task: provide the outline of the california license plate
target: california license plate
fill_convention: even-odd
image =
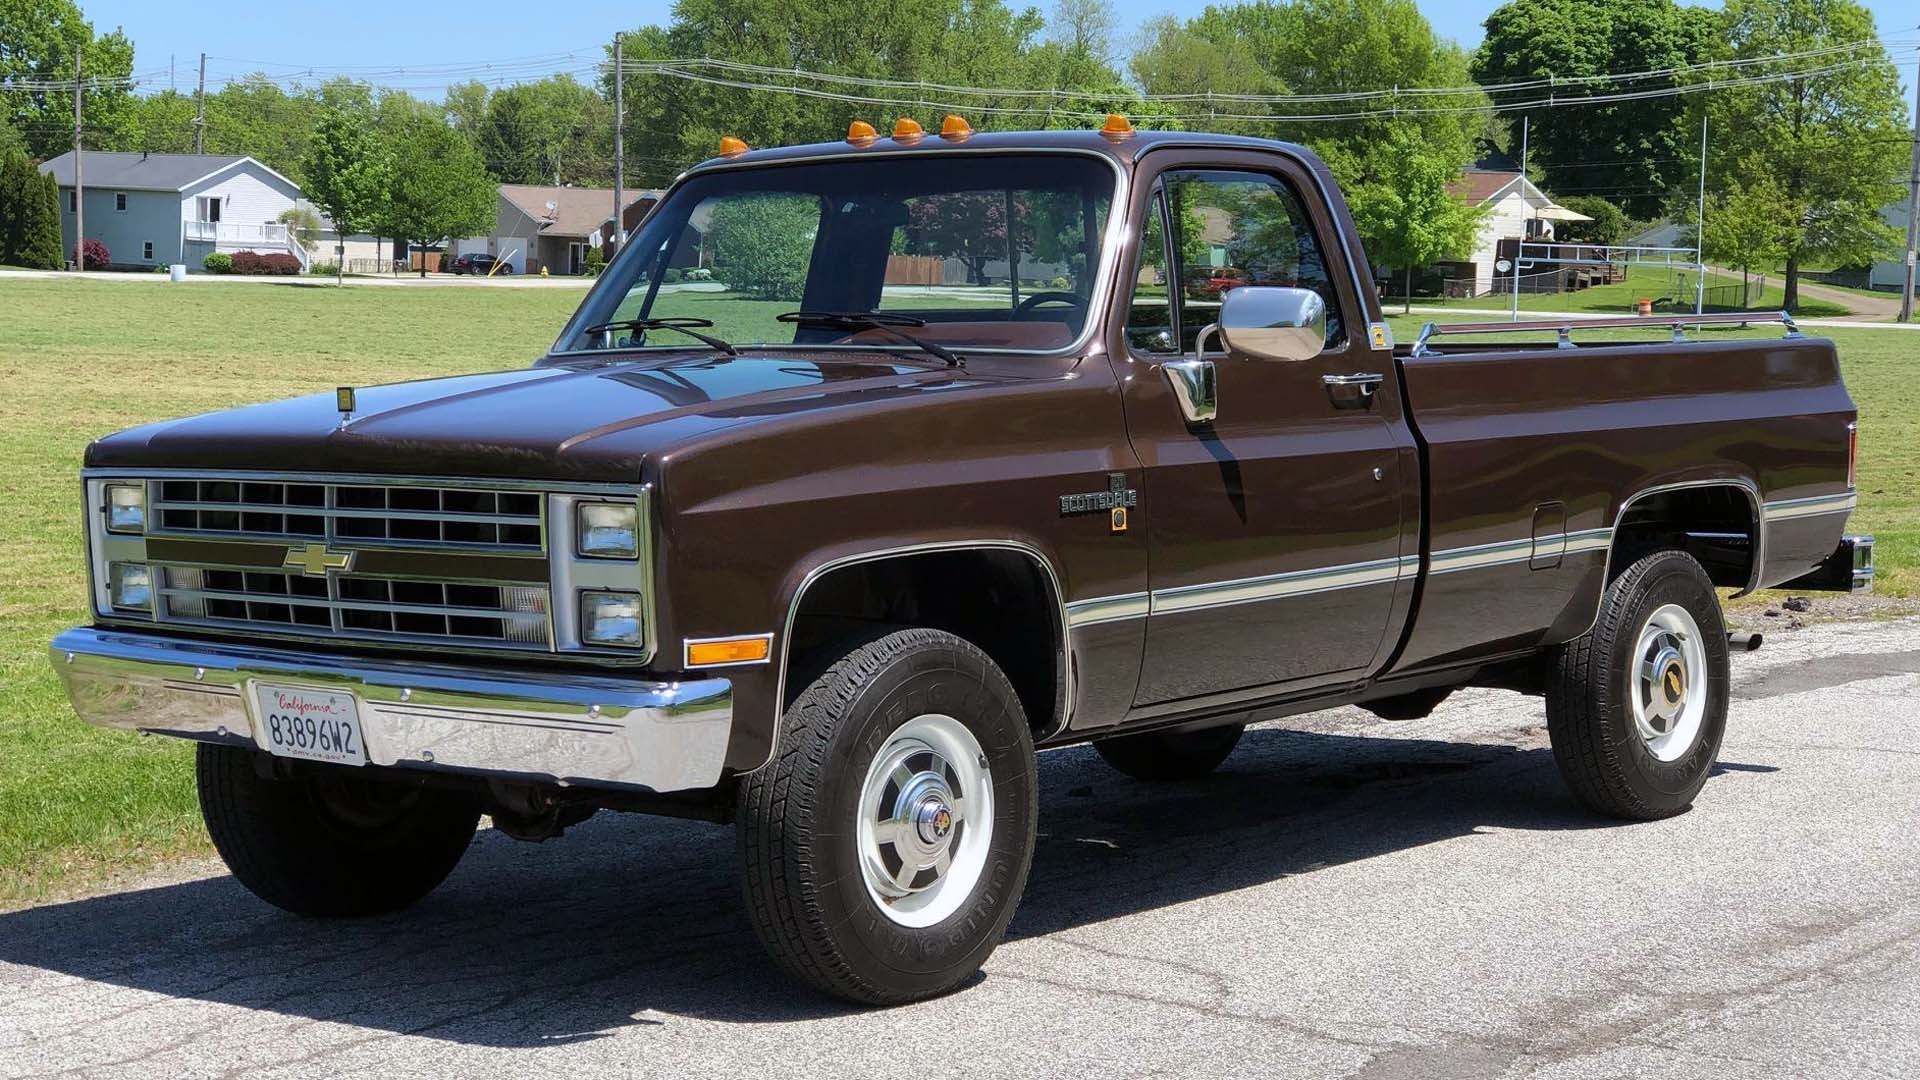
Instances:
[[[256,740],[262,748],[278,756],[338,764],[367,765],[367,758],[355,697],[350,693],[258,683],[253,688],[256,706]]]

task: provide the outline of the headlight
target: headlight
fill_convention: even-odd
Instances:
[[[581,502],[576,505],[576,548],[579,555],[588,557],[632,559],[638,557],[638,515],[636,505],[610,502]]]
[[[114,483],[105,485],[105,495],[108,531],[118,533],[143,533],[146,526],[146,510],[145,485],[141,483]]]
[[[110,567],[110,588],[111,604],[115,610],[151,611],[153,597],[150,571],[146,565],[135,563],[113,563]]]
[[[579,596],[582,640],[586,643],[638,647],[644,644],[640,594],[623,592],[582,591]]]

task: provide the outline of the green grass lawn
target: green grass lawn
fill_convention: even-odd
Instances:
[[[87,440],[130,425],[339,386],[522,366],[543,352],[582,295],[574,290],[289,286],[219,283],[183,285],[0,278],[0,486],[6,509],[0,534],[0,908],[85,886],[108,875],[207,847],[195,807],[188,745],[91,729],[75,720],[46,661],[45,646],[55,633],[87,617],[76,476]],[[1920,593],[1920,463],[1920,395],[1910,369],[1920,338],[1888,331],[1836,331],[1863,415],[1862,526],[1880,534],[1884,589]],[[1395,320],[1395,333],[1410,341],[1420,319]],[[763,312],[719,313],[745,320]]]
[[[1550,311],[1601,314],[1632,314],[1640,298],[1656,299],[1677,295],[1690,312],[1694,293],[1691,276],[1683,275],[1681,281],[1668,271],[1647,267],[1633,267],[1621,281],[1573,292],[1550,294],[1523,294],[1519,300],[1522,311]],[[1506,295],[1448,300],[1431,297],[1414,297],[1415,305],[1484,308],[1504,307],[1508,302]],[[1850,315],[1851,309],[1836,303],[1803,296],[1797,313],[1808,318]],[[1756,311],[1779,311],[1784,300],[1784,290],[1778,278],[1774,276],[1748,309]],[[1740,284],[1739,275],[1709,274],[1708,287]],[[1389,310],[1397,309],[1398,300],[1388,302]]]

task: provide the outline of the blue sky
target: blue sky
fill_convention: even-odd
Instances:
[[[210,82],[218,82],[221,71],[236,73],[266,65],[287,69],[309,66],[385,68],[489,60],[578,51],[582,64],[591,63],[614,30],[668,20],[671,0],[565,0],[550,7],[518,0],[333,0],[323,3],[190,3],[161,0],[81,0],[81,6],[98,29],[121,26],[135,42],[137,72],[167,71],[171,58],[180,88],[191,88],[199,52],[227,59],[210,62]],[[1482,22],[1499,0],[1423,0],[1420,6],[1439,32],[1471,47],[1480,40]],[[1867,0],[1885,37],[1920,26],[1920,11],[1911,0]],[[1191,13],[1202,3],[1173,4],[1162,0],[1115,0],[1128,36],[1143,19],[1166,12]],[[433,79],[421,79],[411,87],[431,97]],[[1038,0],[1035,5],[1047,11],[1052,0]],[[1913,74],[1910,65],[1904,78],[1911,89]]]

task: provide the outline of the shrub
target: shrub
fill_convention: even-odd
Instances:
[[[308,273],[313,276],[336,276],[340,270],[337,262],[316,262],[309,264]]]
[[[732,290],[759,300],[798,301],[802,296],[821,211],[819,198],[780,192],[739,196],[725,200],[712,212],[709,230],[716,270]]]
[[[1072,286],[1070,279],[1065,276],[1055,276],[1050,283],[1050,288],[1055,291],[1070,291]]]
[[[203,260],[203,269],[207,272],[213,274],[229,274],[233,272],[234,266],[233,256],[220,252],[215,252],[207,255]]]
[[[232,272],[238,275],[253,276],[277,276],[298,274],[302,268],[299,259],[290,253],[269,253],[263,254],[251,251],[243,251],[232,255]]]
[[[681,282],[685,276],[682,269],[669,267],[661,273],[661,280],[663,284],[675,284]]]
[[[111,267],[111,254],[103,242],[90,238],[85,240],[82,246],[82,255],[84,262],[83,269],[92,270],[103,270]]]
[[[587,250],[584,260],[585,273],[589,276],[598,276],[604,268],[606,261],[604,254],[599,246],[592,246]]]

